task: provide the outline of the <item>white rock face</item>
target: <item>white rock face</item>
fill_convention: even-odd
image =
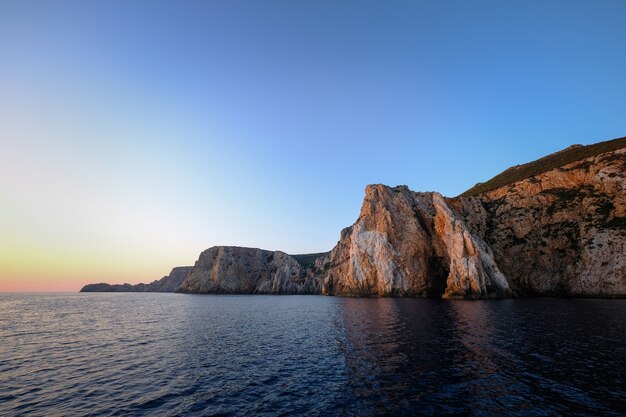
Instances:
[[[484,241],[478,237],[472,235],[462,220],[456,217],[440,194],[436,193],[433,197],[433,202],[436,209],[435,222],[435,228],[437,235],[444,243],[450,263],[444,298],[455,298],[501,296],[507,296],[511,293],[507,280],[497,267],[490,249]]]
[[[413,193],[405,187],[392,188],[382,185],[372,185],[367,187],[361,214],[355,225],[343,231],[341,240],[329,255],[326,266],[328,270],[324,280],[323,293],[328,294],[356,296],[419,296],[470,297],[508,296],[510,292],[506,279],[499,271],[487,246],[481,239],[471,234],[461,218],[457,217],[439,193]]]
[[[273,252],[254,248],[216,246],[206,250],[201,255],[186,279],[179,288],[177,292],[194,293],[251,294],[301,294],[320,293],[320,278],[313,275],[311,271],[304,268],[292,257],[280,251]]]

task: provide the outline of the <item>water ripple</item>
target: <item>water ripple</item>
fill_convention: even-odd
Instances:
[[[358,299],[312,296],[196,296],[172,294],[0,294],[0,416],[223,416],[344,415],[348,416],[409,415],[543,416],[552,415],[622,415],[626,407],[626,300],[562,300],[550,299],[474,302],[402,299]]]

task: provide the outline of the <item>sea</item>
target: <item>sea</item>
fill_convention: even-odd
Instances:
[[[545,298],[474,301],[386,298],[347,298],[320,296],[202,295],[143,293],[85,293],[13,294],[0,294],[0,416],[503,416],[624,416],[626,412],[626,300],[560,299]]]

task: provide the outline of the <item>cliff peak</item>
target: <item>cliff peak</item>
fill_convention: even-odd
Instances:
[[[255,248],[232,246],[216,246],[203,251],[189,274],[177,291],[185,293],[210,293],[233,294],[237,293],[252,294],[308,294],[320,292],[320,277],[313,272],[318,255],[322,256],[325,254],[308,254],[291,256],[281,251],[272,251]]]
[[[341,240],[328,256],[327,270],[322,291],[326,294],[360,296],[442,296],[446,298],[508,296],[510,292],[506,280],[499,271],[486,244],[469,231],[462,220],[450,208],[441,194],[433,192],[416,193],[403,186],[393,188],[379,184],[366,187],[366,194],[359,219],[353,226],[342,231]]]

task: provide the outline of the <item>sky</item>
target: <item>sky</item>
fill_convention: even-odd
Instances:
[[[437,191],[451,197],[513,165],[527,162],[576,143],[585,144],[626,136],[626,1],[460,1],[62,1],[0,0],[0,291],[76,291],[89,282],[149,282],[168,274],[172,266],[193,264],[202,250],[215,245],[247,246],[296,253],[328,251],[337,243],[340,230],[356,221],[367,183],[405,184],[415,191]]]

